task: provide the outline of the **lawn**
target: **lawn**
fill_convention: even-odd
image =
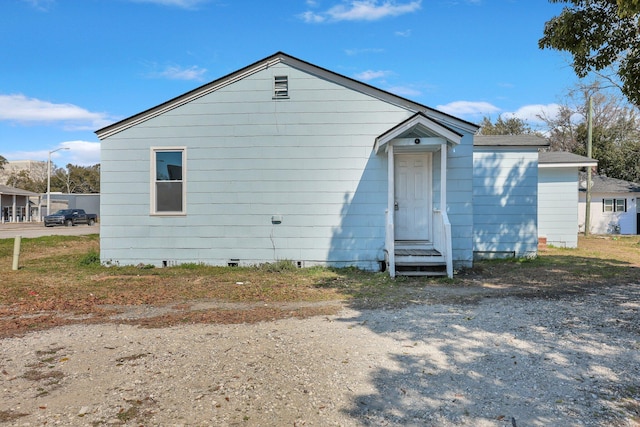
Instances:
[[[252,267],[213,267],[195,264],[153,269],[148,266],[104,267],[99,264],[99,236],[83,236],[52,236],[23,240],[19,270],[12,271],[14,239],[0,239],[0,337],[70,323],[110,321],[109,317],[132,306],[168,306],[174,309],[172,314],[135,321],[148,326],[162,326],[185,322],[249,322],[293,316],[304,316],[334,313],[346,304],[359,308],[397,307],[405,304],[447,302],[472,303],[486,297],[553,297],[590,291],[599,287],[640,283],[640,236],[581,237],[578,249],[545,248],[537,258],[477,262],[472,269],[458,271],[454,279],[432,278],[389,278],[387,274],[365,272],[354,269],[298,268],[285,261]],[[191,309],[196,303],[217,302],[227,304],[226,308]]]

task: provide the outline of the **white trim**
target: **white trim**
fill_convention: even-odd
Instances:
[[[592,162],[572,163],[538,163],[538,167],[541,168],[556,168],[579,167],[594,167],[598,165],[597,161]]]
[[[164,217],[171,216],[186,216],[187,212],[186,198],[187,190],[187,146],[152,146],[150,149],[150,204],[149,208],[150,216],[160,216]],[[155,153],[160,152],[168,152],[171,151],[178,151],[182,152],[182,180],[178,182],[182,182],[182,211],[160,212],[156,212],[156,158]]]
[[[376,138],[374,146],[374,152],[378,153],[389,144],[398,144],[410,146],[414,144],[415,139],[420,139],[422,143],[414,145],[439,145],[445,140],[456,145],[460,144],[462,140],[462,136],[433,121],[421,115],[416,116],[381,137]],[[422,126],[429,131],[439,135],[438,137],[399,138],[400,136],[412,130],[418,126]]]
[[[440,210],[443,212],[447,212],[447,196],[446,198],[447,190],[447,147],[446,143],[441,146],[440,159],[441,159],[440,170],[440,188]]]
[[[394,203],[395,197],[394,191],[395,187],[394,150],[392,145],[388,147],[388,203],[387,213],[386,234],[386,246],[388,261],[388,268],[391,279],[396,276],[395,265],[395,233],[394,229],[395,215]]]

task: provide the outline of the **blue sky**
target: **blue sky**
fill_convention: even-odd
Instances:
[[[47,160],[48,152],[65,146],[69,148],[52,154],[55,165],[99,163],[99,142],[93,131],[142,111],[280,51],[475,123],[488,115],[494,120],[502,114],[514,114],[535,126],[535,114],[553,115],[559,99],[577,80],[564,53],[537,48],[546,21],[561,12],[562,5],[540,0],[219,0],[1,0],[0,13],[0,154],[10,160]]]

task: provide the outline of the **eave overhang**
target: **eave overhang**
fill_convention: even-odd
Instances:
[[[413,138],[416,145],[423,143],[423,137],[428,144],[431,140],[440,146],[444,141],[449,145],[459,145],[464,135],[434,120],[422,113],[418,112],[403,122],[390,129],[376,138],[374,146],[374,150],[376,154],[387,150],[389,145],[397,141],[400,145]]]

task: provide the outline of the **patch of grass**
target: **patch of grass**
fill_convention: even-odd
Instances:
[[[270,263],[264,263],[257,266],[256,268],[261,271],[272,273],[288,272],[298,270],[299,268],[293,261],[289,260],[280,260]]]
[[[79,263],[78,263],[80,266],[89,267],[93,266],[94,267],[100,266],[100,254],[95,250],[91,250],[91,251],[87,253],[87,254],[80,258]]]
[[[473,268],[459,270],[454,278],[398,277],[392,280],[387,273],[372,273],[353,268],[300,268],[291,260],[282,260],[251,267],[217,267],[196,263],[183,264],[173,267],[147,269],[134,266],[100,266],[99,261],[99,240],[97,235],[84,236],[53,236],[23,240],[20,271],[11,271],[13,239],[0,239],[0,336],[77,322],[57,313],[91,314],[95,322],[106,313],[102,305],[188,305],[197,300],[252,303],[334,301],[359,307],[401,306],[412,303],[433,302],[435,298],[429,289],[447,289],[458,297],[472,301],[489,291],[503,295],[545,295],[567,293],[620,283],[638,283],[640,277],[640,236],[624,237],[614,240],[600,236],[580,238],[578,249],[549,248],[542,250],[536,258],[497,260],[476,262]],[[222,317],[196,314],[184,317],[185,321],[223,321]],[[282,317],[282,313],[254,312],[246,318],[256,319],[261,315],[271,318]],[[234,319],[243,319],[242,315],[227,315]],[[19,315],[34,313],[41,315],[25,317]]]

